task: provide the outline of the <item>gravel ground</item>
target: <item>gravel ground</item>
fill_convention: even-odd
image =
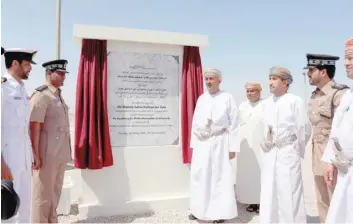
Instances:
[[[148,213],[141,215],[126,216],[122,216],[100,217],[88,220],[78,220],[78,204],[71,206],[71,211],[69,215],[63,216],[59,216],[59,222],[62,223],[198,223],[201,221],[189,221],[188,219],[189,211],[185,210],[173,210],[164,212],[156,213]],[[311,150],[307,149],[305,159],[302,164],[303,172],[304,187],[304,191],[307,215],[307,219],[308,223],[319,223],[315,195],[313,178],[311,170]],[[228,223],[259,223],[259,216],[256,214],[247,212],[246,209],[247,205],[238,204],[238,217],[232,220],[229,220]]]
[[[59,216],[59,223],[200,223],[200,221],[189,221],[188,218],[189,212],[185,210],[171,210],[166,212],[154,213],[148,213],[140,215],[126,216],[122,216],[100,217],[88,220],[78,220],[78,206],[73,204],[70,215],[66,216]],[[258,214],[250,213],[245,210],[247,205],[238,204],[238,217],[232,220],[226,221],[229,223],[259,223],[259,218]],[[316,207],[315,203],[307,204],[307,219],[309,223],[316,223],[319,221],[317,215]],[[201,223],[207,223],[206,221]]]

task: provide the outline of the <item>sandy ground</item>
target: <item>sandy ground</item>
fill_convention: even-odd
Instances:
[[[78,220],[78,210],[77,205],[73,205],[71,209],[71,213],[66,216],[59,216],[59,223],[197,223],[201,221],[189,221],[188,218],[189,211],[185,210],[173,210],[165,212],[157,213],[149,213],[141,215],[129,216],[122,216],[102,217],[96,218],[89,220]],[[314,186],[313,177],[311,170],[311,150],[307,150],[305,158],[302,164],[303,172],[304,186],[304,190],[307,214],[307,223],[319,223],[319,218],[318,218]],[[256,214],[247,212],[245,209],[247,205],[238,204],[238,212],[239,214],[237,218],[228,221],[228,223],[259,223],[259,216]]]

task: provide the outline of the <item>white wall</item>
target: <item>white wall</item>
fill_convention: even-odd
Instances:
[[[155,147],[113,147],[113,151],[114,165],[100,170],[82,170],[82,193],[81,202],[79,206],[80,212],[80,219],[84,219],[90,217],[135,213],[139,213],[151,211],[159,211],[167,209],[188,209],[189,185],[189,165],[182,164],[182,153],[180,145],[181,139],[179,145]],[[150,44],[115,41],[108,41],[108,50],[120,49],[124,49],[144,51],[148,52],[179,53],[181,57],[180,65],[182,66],[183,46]],[[180,91],[181,82],[181,67],[180,69]],[[108,95],[112,92],[108,90]]]

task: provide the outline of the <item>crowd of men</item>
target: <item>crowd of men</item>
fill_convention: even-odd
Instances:
[[[191,169],[191,194],[189,219],[209,220],[219,224],[238,215],[236,200],[249,206],[247,211],[260,213],[260,223],[307,223],[306,216],[301,161],[304,157],[307,143],[312,148],[312,169],[315,185],[319,216],[322,223],[353,223],[353,86],[338,84],[334,81],[337,57],[328,55],[307,54],[307,74],[310,85],[317,87],[311,96],[307,112],[303,101],[300,97],[288,92],[294,78],[288,69],[283,67],[272,67],[269,72],[269,84],[271,96],[265,99],[261,98],[261,83],[247,83],[245,87],[248,99],[238,107],[232,96],[219,88],[222,78],[221,72],[216,69],[205,69],[204,77],[208,91],[199,97],[194,112],[190,146],[193,150]],[[353,37],[345,43],[345,55],[344,62],[348,78],[353,80]],[[312,126],[311,143],[306,139],[305,126],[307,116]],[[233,169],[231,160],[236,157],[237,166],[236,185],[234,192]]]
[[[205,69],[204,77],[208,91],[198,98],[192,123],[191,146],[193,153],[191,169],[191,180],[190,219],[211,220],[217,224],[236,217],[238,213],[236,200],[249,205],[247,211],[260,213],[261,223],[306,223],[306,215],[301,167],[301,160],[304,156],[306,147],[305,130],[306,114],[308,114],[312,127],[312,162],[320,220],[324,223],[353,223],[353,193],[353,87],[334,83],[337,56],[307,54],[307,74],[310,84],[317,87],[312,94],[307,113],[302,99],[288,91],[293,81],[292,73],[285,67],[272,67],[269,73],[270,97],[266,99],[260,98],[262,89],[260,83],[246,83],[247,100],[238,107],[231,94],[221,91],[219,87],[222,80],[222,73],[216,69]],[[67,60],[55,60],[44,63],[46,84],[38,87],[29,98],[23,82],[29,78],[36,51],[23,49],[1,49],[5,59],[6,72],[1,81],[2,100],[1,127],[1,179],[11,181],[20,201],[20,205],[14,216],[5,222],[46,223],[58,222],[56,210],[59,202],[66,165],[71,159],[68,108],[60,92],[67,73]],[[353,37],[345,43],[345,65],[348,78],[353,79]],[[237,173],[235,190],[232,161],[237,156]],[[11,184],[4,187],[12,188]]]
[[[2,195],[4,189],[10,192],[12,187],[19,198],[19,207],[15,209],[11,208],[12,204],[10,199],[2,202],[2,216],[3,222],[18,223],[50,223],[58,221],[56,211],[59,201],[67,162],[71,160],[68,107],[62,97],[60,88],[64,83],[67,72],[66,68],[67,60],[52,60],[41,65],[45,68],[45,85],[38,87],[31,97],[28,97],[23,81],[28,79],[34,63],[33,58],[37,52],[33,50],[23,49],[1,49],[5,59],[6,72],[1,80],[2,105],[1,112],[1,165]],[[15,194],[5,194],[10,196]]]

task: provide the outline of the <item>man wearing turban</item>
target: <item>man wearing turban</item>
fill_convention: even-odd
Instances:
[[[333,119],[331,132],[322,160],[323,162],[327,163],[324,173],[325,180],[328,186],[332,188],[337,180],[337,182],[332,197],[326,220],[326,223],[330,224],[341,223],[353,223],[353,88],[351,84],[350,89],[346,91],[342,97]],[[347,40],[345,47],[345,65],[348,79],[353,79],[353,37]]]
[[[263,128],[262,116],[263,110],[264,100],[261,99],[261,94],[262,88],[259,82],[247,82],[245,88],[248,100],[240,104],[238,112],[241,126],[239,132],[241,137],[240,148],[237,158],[236,191],[236,196],[238,201],[245,204],[249,204],[246,211],[259,213],[259,209],[261,184],[262,151],[260,145],[262,140]]]
[[[264,152],[261,178],[260,219],[260,223],[306,223],[306,214],[304,200],[301,164],[301,157],[304,158],[305,146],[305,112],[303,100],[294,94],[288,93],[288,89],[293,81],[292,75],[288,69],[281,67],[273,67],[270,71],[269,77],[270,90],[273,95],[266,99],[264,105],[263,119],[264,125],[264,140],[261,146]]]
[[[190,200],[190,207],[191,213],[188,218],[192,220],[197,219],[211,221],[215,223],[220,223],[234,218],[238,215],[233,183],[234,177],[231,161],[239,150],[238,133],[238,123],[237,106],[233,98],[230,94],[220,90],[219,86],[222,80],[221,72],[216,69],[206,69],[204,72],[204,77],[208,91],[198,98],[192,123],[191,144],[190,146],[193,150],[190,177],[190,189],[191,193]]]

